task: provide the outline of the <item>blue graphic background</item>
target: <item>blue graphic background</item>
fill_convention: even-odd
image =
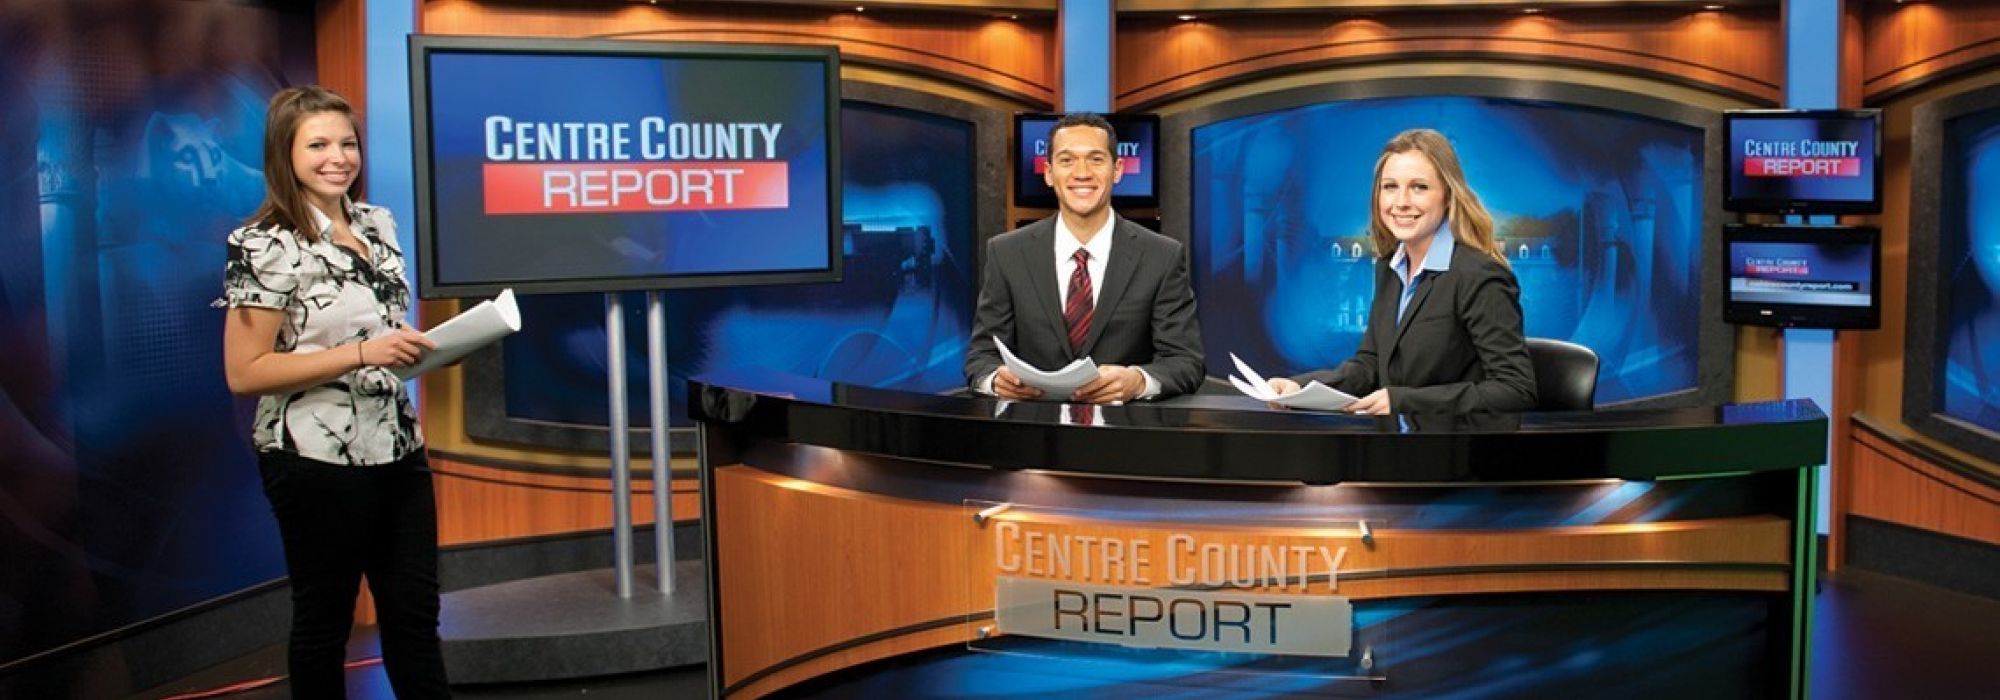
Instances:
[[[810,60],[761,60],[434,52],[428,80],[435,216],[434,283],[447,285],[808,270],[826,268],[828,207],[826,116],[826,64]],[[670,122],[782,123],[777,156],[789,165],[789,209],[763,210],[488,216],[484,214],[485,118],[504,115],[520,122],[637,122],[645,116],[662,116]],[[631,163],[642,162],[635,132]]]
[[[663,293],[667,310],[672,424],[687,427],[684,396],[686,378],[728,368],[757,367],[872,386],[933,393],[960,385],[976,268],[973,169],[977,156],[972,123],[906,109],[848,101],[842,106],[843,282],[832,284],[676,290]],[[608,425],[603,296],[574,294],[523,297],[524,330],[504,341],[506,412],[511,417],[583,425]],[[648,420],[643,294],[625,294],[629,412],[635,425]]]
[[[0,38],[10,59],[0,65],[0,260],[0,515],[0,662],[10,661],[281,577],[280,547],[248,440],[254,401],[230,396],[221,372],[222,313],[208,304],[220,295],[225,238],[261,201],[264,104],[280,86],[311,81],[313,60],[310,10],[292,16],[268,6],[150,2],[141,11],[93,14],[92,27],[79,27],[66,4],[51,3],[0,17]],[[186,52],[190,45],[235,46],[228,52]],[[150,63],[133,57],[170,55],[176,60]]]
[[[1725,185],[1734,198],[1791,201],[1805,200],[1868,204],[1876,199],[1876,122],[1867,118],[1828,118],[1772,117],[1738,115],[1732,117],[1729,142],[1725,147],[1729,159]],[[1807,139],[1821,141],[1857,141],[1861,144],[1856,156],[1860,159],[1860,175],[1848,177],[1814,176],[1784,177],[1750,177],[1744,174],[1745,151],[1743,145],[1746,140],[1794,142]]]
[[[1490,98],[1441,96],[1373,99],[1309,105],[1220,121],[1192,130],[1191,252],[1211,375],[1228,376],[1231,352],[1268,374],[1334,367],[1354,353],[1368,318],[1375,259],[1367,238],[1373,165],[1383,142],[1404,129],[1427,126],[1444,132],[1457,148],[1470,183],[1496,218],[1496,234],[1521,283],[1527,335],[1570,340],[1591,347],[1601,358],[1597,402],[1612,403],[1696,388],[1703,203],[1703,131],[1643,116],[1557,104]]]
[[[1949,276],[1949,293],[1944,300],[1943,412],[2000,434],[2000,110],[1991,110],[1957,119],[1947,125],[1947,154],[1941,247],[1942,271]]]

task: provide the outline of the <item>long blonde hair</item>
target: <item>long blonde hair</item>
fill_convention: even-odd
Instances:
[[[1447,205],[1445,220],[1451,228],[1456,242],[1484,253],[1504,266],[1510,265],[1495,243],[1493,218],[1467,182],[1455,150],[1445,136],[1436,130],[1417,128],[1401,132],[1385,144],[1375,165],[1369,216],[1369,235],[1378,257],[1390,257],[1399,243],[1381,220],[1380,205],[1382,173],[1390,156],[1415,151],[1425,156],[1437,172],[1446,189]]]
[[[309,243],[317,243],[319,235],[292,162],[292,152],[299,125],[314,114],[331,112],[346,116],[351,124],[355,121],[352,106],[343,97],[328,89],[315,85],[284,89],[275,94],[269,103],[264,144],[264,168],[266,196],[262,204],[248,219],[248,225],[263,227],[275,225],[287,228]],[[360,178],[349,187],[350,197],[358,190]],[[354,124],[358,136],[360,125]],[[335,212],[324,212],[333,217]]]

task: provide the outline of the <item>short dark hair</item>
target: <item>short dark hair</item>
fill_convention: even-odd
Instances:
[[[1100,114],[1088,112],[1070,112],[1061,116],[1049,133],[1051,141],[1056,133],[1065,128],[1081,126],[1095,127],[1104,131],[1107,135],[1109,149],[1115,154],[1118,141],[1116,131],[1110,122]]]

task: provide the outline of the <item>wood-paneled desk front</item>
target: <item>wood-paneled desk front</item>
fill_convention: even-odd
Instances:
[[[1268,411],[1246,398],[1202,396],[1074,413],[1059,405],[885,391],[770,373],[707,376],[690,384],[690,411],[701,427],[703,522],[707,524],[712,678],[721,697],[753,697],[839,685],[871,692],[977,694],[996,689],[950,686],[1012,676],[1054,693],[1119,696],[1207,686],[1232,695],[1268,690],[1342,697],[1536,697],[1592,689],[1625,697],[1803,698],[1813,570],[1813,467],[1825,461],[1827,419],[1810,401],[1587,413],[1371,418]]]

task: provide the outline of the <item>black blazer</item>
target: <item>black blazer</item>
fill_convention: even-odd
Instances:
[[[1469,245],[1456,245],[1448,272],[1422,272],[1402,325],[1394,319],[1403,285],[1386,258],[1378,262],[1374,295],[1367,330],[1355,355],[1336,368],[1307,373],[1293,379],[1303,384],[1313,379],[1358,397],[1387,386],[1393,413],[1462,413],[1480,411],[1527,411],[1536,403],[1536,382],[1526,348],[1518,284],[1510,269]]]
[[[1160,398],[1191,392],[1202,383],[1205,368],[1186,253],[1181,243],[1120,218],[1108,235],[1114,236],[1101,285],[1092,326],[1080,355],[1069,348],[1054,260],[1055,218],[1051,217],[990,239],[985,249],[980,291],[964,371],[969,385],[974,387],[1003,363],[991,337],[998,335],[1022,361],[1050,371],[1088,355],[1099,364],[1129,365],[1143,370],[1161,384]]]

